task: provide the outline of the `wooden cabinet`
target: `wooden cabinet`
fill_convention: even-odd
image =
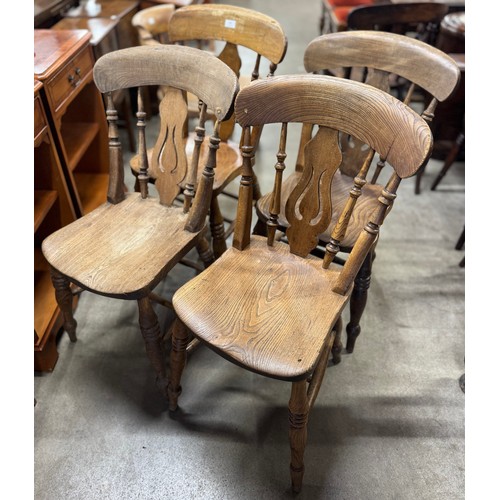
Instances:
[[[93,82],[94,57],[89,42],[91,34],[86,30],[74,30],[60,31],[50,30],[34,30],[34,74],[35,78],[34,101],[34,324],[35,371],[52,371],[58,358],[55,335],[62,325],[61,315],[57,306],[48,266],[40,250],[43,239],[55,231],[105,202],[109,175],[109,162],[107,146],[107,125],[102,96]]]
[[[40,94],[43,84],[35,80],[34,85],[34,335],[34,366],[36,371],[52,371],[58,358],[55,334],[62,324],[62,319],[55,298],[48,266],[40,250],[41,243],[45,237],[61,227],[74,221],[76,216],[60,160],[43,106]]]
[[[35,78],[43,83],[41,95],[54,137],[77,217],[88,213],[106,200],[109,164],[107,148],[107,126],[102,96],[93,83],[93,72],[94,58],[90,43],[91,34],[86,30],[35,30]]]

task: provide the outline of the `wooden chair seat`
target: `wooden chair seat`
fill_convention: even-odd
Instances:
[[[344,238],[341,245],[342,252],[352,248],[352,247],[368,221],[371,214],[377,203],[377,199],[381,193],[383,186],[376,184],[367,184],[363,189],[363,194],[358,200],[354,208],[353,213]],[[325,232],[321,233],[319,237],[322,243],[325,244],[329,242],[336,223],[344,207],[346,196],[352,188],[353,182],[352,178],[338,171],[335,175],[331,186],[332,212],[332,219],[330,224]],[[291,193],[297,184],[301,176],[301,172],[295,171],[282,182],[282,194],[280,212],[278,218],[278,223],[283,232],[289,225],[285,215],[285,205]],[[270,211],[272,196],[272,191],[262,196],[256,203],[256,210],[258,217],[262,220],[267,220],[270,215]]]
[[[218,158],[218,163],[215,172],[213,192],[216,196],[232,181],[241,174],[242,157],[238,144],[232,141],[228,141],[219,143]],[[186,152],[188,163],[190,165],[194,146],[195,133],[190,133],[186,141]],[[206,141],[201,145],[200,156],[200,163],[204,165],[208,157],[209,149],[208,142]],[[133,172],[137,175],[139,174],[139,156],[135,155],[130,161],[130,166]],[[148,164],[151,165],[153,148],[149,148],[147,152],[148,158]],[[198,169],[197,180],[199,181],[203,173],[202,169]],[[183,189],[185,186],[185,180],[180,185]],[[155,177],[153,174],[149,180],[154,181]]]
[[[112,297],[133,299],[144,294],[144,290],[153,288],[191,247],[195,246],[202,230],[195,232],[190,232],[184,229],[188,215],[179,207],[161,205],[156,198],[141,199],[140,193],[129,193],[121,203],[117,204],[106,203],[45,239],[42,246],[44,254],[53,267],[66,276],[73,282],[97,293]],[[81,256],[83,247],[88,258]]]
[[[348,295],[331,294],[332,285],[338,277],[340,266],[332,266],[328,270],[322,269],[322,260],[311,255],[304,259],[290,253],[288,245],[278,242],[272,247],[268,247],[265,237],[255,236],[243,252],[231,247],[202,274],[177,291],[173,302],[176,312],[185,325],[212,348],[234,362],[258,373],[284,380],[302,379],[313,371],[332,329],[348,299]],[[321,295],[328,296],[328,300],[317,300]],[[237,276],[239,286],[232,286]]]

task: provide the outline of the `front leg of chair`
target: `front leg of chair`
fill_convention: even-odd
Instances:
[[[148,296],[138,300],[139,312],[139,322],[144,341],[147,354],[157,375],[156,383],[164,396],[168,398],[167,389],[168,383],[166,371],[166,357],[160,333],[160,327],[157,316]]]
[[[371,278],[371,271],[373,259],[372,250],[365,259],[355,279],[353,290],[350,301],[350,321],[346,327],[347,337],[347,341],[346,350],[348,354],[353,352],[356,340],[359,335],[361,330],[360,321],[366,305]]]
[[[210,227],[213,241],[212,242],[214,255],[216,259],[221,256],[227,249],[227,246],[225,238],[224,219],[220,210],[219,204],[216,196],[212,196],[209,218],[210,220]]]
[[[253,182],[253,192],[252,190],[253,201],[256,202],[262,197],[262,195],[258,179],[255,173],[256,172],[252,172]]]
[[[57,303],[63,315],[63,328],[68,334],[71,342],[77,342],[76,331],[77,323],[73,316],[73,294],[70,287],[70,281],[67,277],[60,273],[55,269],[51,267],[51,278],[55,291],[55,295]]]
[[[169,410],[172,412],[176,410],[178,406],[178,398],[182,392],[182,388],[180,382],[187,358],[187,353],[186,349],[189,342],[189,331],[183,323],[177,318],[175,318],[172,330],[172,344],[170,358],[170,380],[168,386]]]
[[[307,394],[307,380],[293,382],[289,406],[289,437],[291,452],[290,472],[291,474],[292,490],[297,493],[301,490],[304,471],[304,464],[303,460],[307,437],[307,423],[309,411],[309,402]]]

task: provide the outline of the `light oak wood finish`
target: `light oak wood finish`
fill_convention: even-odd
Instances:
[[[166,160],[170,168],[159,174],[157,185],[159,196],[151,196],[148,192],[146,141],[143,88],[148,85],[165,85],[170,88],[172,99],[169,119],[163,123],[172,130],[181,127],[187,112],[183,93],[190,90],[211,106],[222,122],[230,112],[239,85],[233,72],[214,56],[189,47],[157,46],[153,47],[135,47],[112,52],[101,57],[94,67],[94,76],[97,87],[106,97],[109,132],[109,146],[110,168],[106,202],[74,222],[50,235],[43,241],[42,252],[50,265],[57,301],[64,317],[64,328],[76,341],[76,327],[69,301],[71,295],[70,283],[89,291],[109,297],[138,301],[139,321],[148,356],[156,373],[159,389],[166,395],[167,386],[165,356],[158,320],[151,302],[155,297],[150,295],[156,286],[190,249],[197,247],[206,267],[212,262],[213,258],[203,241],[207,215],[212,194],[213,168],[216,162],[218,122],[210,139],[211,148],[192,206],[174,206],[173,202],[180,190],[180,181],[189,174],[187,164],[180,161],[184,153],[184,143],[175,139],[164,149],[174,160]],[[112,92],[138,86],[138,108],[137,117],[141,193],[125,193],[123,161]],[[188,168],[197,168],[194,163]]]
[[[245,129],[242,149],[243,165],[233,246],[203,272],[183,286],[174,294],[173,304],[178,317],[173,327],[169,392],[171,412],[176,410],[181,392],[181,375],[186,363],[186,347],[190,333],[214,351],[240,367],[261,375],[293,383],[289,405],[290,472],[293,492],[301,491],[308,416],[318,394],[330,354],[338,355],[338,338],[341,328],[341,313],[349,301],[355,278],[372,247],[402,178],[412,176],[428,158],[432,148],[432,135],[426,122],[407,106],[385,92],[362,83],[320,75],[289,75],[260,80],[241,90],[236,99],[235,109],[236,121]],[[338,137],[339,133],[352,134],[389,159],[394,167],[394,174],[381,192],[363,231],[355,242],[353,251],[343,267],[310,255],[316,246],[319,235],[331,221],[330,181],[342,162]],[[288,123],[309,123],[320,129],[306,144],[303,153],[303,173],[285,207],[291,223],[287,230],[290,245],[251,234],[254,149],[250,128],[272,123],[282,123],[278,144],[274,196],[279,196],[285,166]],[[272,199],[273,212],[281,206]]]
[[[139,32],[142,44],[149,45],[162,42],[189,44],[203,42],[221,41],[225,43],[218,57],[230,67],[240,79],[240,89],[259,77],[259,66],[262,56],[271,62],[269,74],[273,73],[286,54],[287,41],[282,28],[276,20],[253,10],[229,5],[205,4],[186,7],[173,11],[172,7],[164,6],[152,7],[136,14],[133,21]],[[241,173],[242,160],[238,144],[230,140],[234,129],[234,116],[221,125],[218,166],[215,171],[214,196],[210,212],[212,237],[215,256],[219,257],[227,248],[226,241],[234,226],[234,220],[230,217],[223,217],[218,202],[218,195],[228,194],[224,188]],[[237,47],[244,47],[255,52],[256,56],[255,66],[251,75],[240,75],[240,69],[242,64]],[[186,147],[188,151],[194,149],[195,133],[187,136]],[[138,158],[133,158],[130,165],[133,175],[138,175]],[[188,94],[191,112],[198,109],[198,99],[190,99]],[[149,177],[154,180],[156,176],[156,167],[150,165]],[[255,128],[253,135],[255,144],[258,144],[260,129]],[[201,153],[203,157],[207,149],[206,143],[202,143]],[[207,106],[207,119],[211,119],[212,109]],[[261,195],[256,185],[255,190],[255,200]],[[226,220],[228,227],[223,226]]]
[[[323,35],[310,42],[304,54],[304,65],[307,72],[319,73],[336,69],[336,73],[362,78],[364,82],[385,91],[390,91],[389,79],[392,74],[403,77],[413,85],[405,97],[405,103],[409,103],[416,88],[423,89],[432,98],[422,115],[430,124],[435,107],[452,95],[460,79],[460,72],[454,60],[443,52],[425,43],[406,36],[382,32],[361,30]],[[375,163],[373,152],[368,149],[364,140],[354,140],[344,133],[341,137],[342,163],[331,184],[332,220],[319,237],[320,246],[326,248],[329,259],[337,258],[337,252],[350,253],[370,216],[384,187],[376,182],[386,160],[390,165],[392,160],[381,155]],[[351,300],[351,320],[347,326],[347,352],[353,352],[355,342],[361,330],[359,322],[366,304],[371,275],[371,260],[362,266]],[[298,158],[295,171],[283,182],[280,212],[277,221],[277,229],[284,232],[289,225],[288,214],[285,208],[287,202],[301,178],[304,167],[303,158]],[[272,218],[271,201],[273,192],[264,195],[255,205],[260,222],[254,230],[263,235],[265,222]],[[310,139],[311,133],[309,128],[304,132],[303,141]],[[371,180],[367,181],[370,170]],[[349,196],[349,204],[344,203]]]

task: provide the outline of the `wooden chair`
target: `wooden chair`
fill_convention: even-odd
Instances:
[[[169,43],[185,44],[203,42],[223,42],[223,47],[218,56],[223,61],[238,75],[241,89],[258,78],[261,58],[266,58],[270,63],[269,76],[273,75],[286,53],[287,40],[282,28],[276,20],[253,10],[229,5],[211,4],[204,4],[185,7],[164,15],[161,22],[152,23],[155,28],[151,30],[150,25],[141,20],[142,30],[151,31],[152,36],[158,37],[162,29],[167,29]],[[234,228],[234,220],[229,217],[224,218],[219,207],[218,196],[224,193],[234,199],[237,197],[225,189],[241,172],[242,159],[239,149],[239,144],[231,140],[234,128],[234,116],[221,125],[220,136],[221,140],[210,211],[210,225],[213,242],[213,249],[216,257],[220,256],[227,248],[226,240]],[[237,47],[248,49],[256,53],[256,61],[251,75],[239,75],[242,63]],[[136,157],[131,162],[132,173],[138,176],[138,162]],[[256,145],[262,130],[256,127],[253,131],[253,137]],[[187,138],[187,151],[192,150],[194,135]],[[201,153],[202,158],[206,154],[207,146],[203,143]],[[255,200],[261,195],[256,183]],[[210,118],[211,110],[208,108],[206,118]],[[150,177],[154,181],[155,173],[150,171]],[[160,11],[158,7],[154,14],[158,15]],[[150,39],[145,43],[156,43]],[[199,102],[195,99],[195,109]],[[148,19],[147,13],[142,19]],[[225,222],[229,225],[225,229]]]
[[[449,10],[449,6],[445,3],[433,2],[406,2],[402,3],[387,3],[359,6],[350,11],[347,17],[347,30],[374,30],[409,35],[434,46],[436,40],[440,23]]]
[[[345,76],[360,77],[366,83],[388,92],[390,77],[395,74],[412,82],[404,102],[409,103],[416,87],[423,89],[432,96],[432,100],[422,113],[422,117],[430,124],[436,106],[451,94],[459,82],[460,72],[455,62],[447,55],[423,42],[401,35],[372,31],[348,31],[320,36],[311,41],[305,51],[304,60],[305,69],[309,72],[321,72],[330,68],[342,68]],[[335,252],[350,253],[384,187],[376,182],[387,158],[381,156],[374,166],[375,170],[371,175],[371,181],[367,184],[366,178],[374,157],[374,152],[369,150],[366,145],[344,134],[341,141],[343,160],[338,173],[333,178],[331,189],[331,199],[334,214],[328,229],[319,235],[320,248],[328,247],[333,239]],[[347,338],[346,351],[352,354],[356,339],[361,331],[360,322],[367,300],[375,249],[371,249],[356,278],[350,305],[350,321],[347,326]],[[303,130],[302,140],[295,170],[283,183],[283,192],[280,215],[276,221],[279,230],[285,231],[289,224],[284,206],[287,200],[301,179],[304,162],[303,155],[303,144],[311,139],[311,129],[308,124]],[[266,193],[256,204],[258,222],[254,230],[256,234],[265,234],[267,222],[276,207],[272,208],[272,193]],[[345,210],[343,200],[349,193],[352,199],[350,205]],[[334,223],[342,213],[341,223]],[[334,362],[341,361],[338,356]]]
[[[334,32],[345,31],[347,28],[347,18],[350,12],[355,8],[359,6],[371,5],[378,0],[321,0],[321,12],[319,30],[319,35]]]
[[[203,234],[210,202],[219,136],[220,123],[231,113],[234,98],[239,88],[235,75],[226,65],[210,54],[186,47],[164,46],[127,48],[108,53],[97,61],[94,68],[94,83],[106,97],[109,134],[110,173],[107,202],[81,218],[57,231],[43,241],[42,251],[49,264],[57,302],[63,314],[64,326],[72,342],[76,341],[76,323],[71,309],[72,296],[70,284],[103,296],[138,301],[139,321],[147,353],[156,372],[158,387],[166,395],[166,367],[158,320],[151,301],[151,293],[156,286],[190,249],[196,247],[206,266],[214,260]],[[156,143],[153,159],[160,155],[164,160],[165,170],[158,169],[156,186],[159,196],[148,195],[147,159],[145,137],[145,117],[141,95],[139,90],[137,119],[139,152],[141,163],[139,178],[141,193],[125,193],[122,153],[116,124],[117,113],[113,106],[112,93],[124,88],[141,87],[147,85],[168,85],[170,90],[165,98],[170,115],[164,115],[163,126],[170,131],[167,142]],[[191,165],[187,164],[183,141],[180,135],[187,111],[184,96],[185,91],[194,92],[208,106],[215,110],[219,118],[210,141],[210,152],[194,198],[188,196],[182,208],[173,204],[185,176],[194,176],[199,164],[197,150],[192,156]]]
[[[379,230],[393,202],[401,179],[413,175],[431,153],[432,135],[426,122],[412,110],[389,94],[362,83],[320,75],[286,75],[258,81],[240,91],[235,104],[236,121],[244,128],[243,154],[244,162],[240,186],[237,220],[232,247],[203,272],[180,288],[174,295],[173,304],[178,316],[173,325],[169,394],[171,411],[177,410],[181,376],[186,360],[185,345],[191,332],[214,351],[235,364],[258,374],[292,383],[289,411],[291,458],[290,470],[293,490],[300,491],[304,470],[303,457],[306,440],[308,415],[318,393],[334,341],[333,330],[339,332],[342,311],[348,302],[355,277],[377,239]],[[329,226],[332,215],[329,184],[341,164],[342,156],[338,141],[339,133],[356,136],[386,159],[395,170],[385,187],[381,190],[363,231],[359,235],[344,267],[331,263],[330,244],[324,259],[311,256],[319,237]],[[253,161],[254,150],[249,127],[281,122],[272,205],[267,238],[251,234]],[[287,124],[296,122],[318,127],[318,131],[305,147],[303,175],[288,199],[285,209],[290,224],[287,230],[289,245],[275,241],[274,234],[278,225],[287,137]]]

